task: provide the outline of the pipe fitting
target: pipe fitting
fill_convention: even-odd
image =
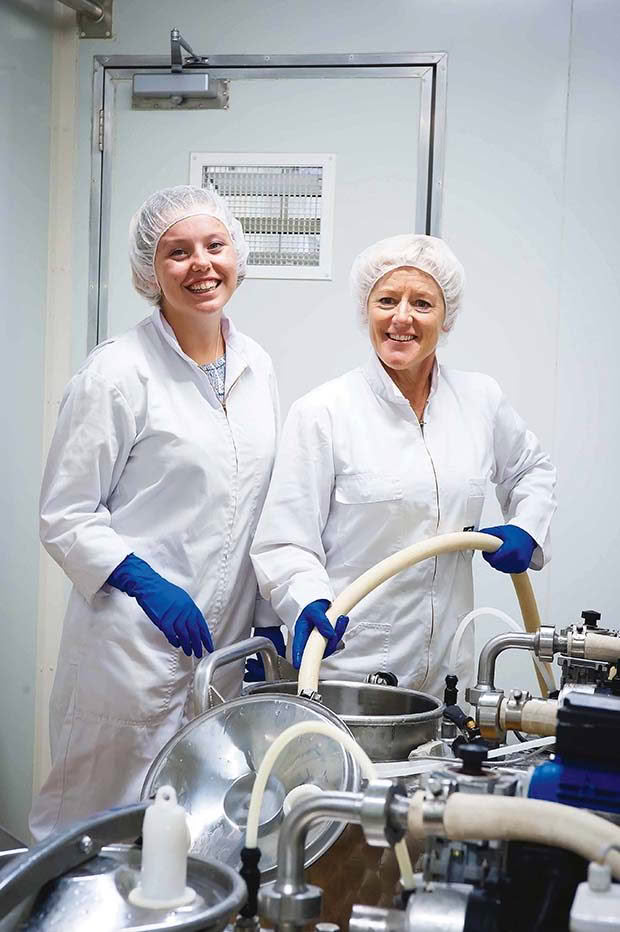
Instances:
[[[498,740],[502,741],[505,737],[505,733],[500,724],[500,712],[504,695],[503,690],[496,690],[486,692],[480,696],[476,709],[476,723],[483,738],[493,740]]]
[[[405,788],[388,780],[379,779],[370,781],[364,793],[360,814],[360,822],[367,842],[370,846],[385,847],[392,847],[404,837],[406,825],[401,825],[390,818],[391,803],[395,796],[407,797]]]
[[[522,721],[524,705],[532,698],[530,693],[517,688],[511,690],[505,705],[505,730],[520,730],[522,726]]]
[[[481,650],[478,667],[477,682],[475,686],[467,689],[466,694],[467,701],[474,706],[478,705],[483,695],[497,692],[494,684],[496,663],[500,654],[507,649],[518,649],[531,651],[543,661],[550,661],[561,646],[562,638],[558,636],[553,626],[542,626],[535,633],[513,632],[498,635],[487,642]]]
[[[278,872],[275,885],[260,889],[258,900],[259,914],[278,927],[301,928],[321,916],[322,889],[306,884],[304,877],[304,849],[307,832],[314,821],[324,819],[335,819],[359,824],[363,799],[362,794],[346,793],[324,793],[301,800],[284,819],[280,830],[278,842]]]

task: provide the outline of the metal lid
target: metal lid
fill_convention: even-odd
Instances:
[[[268,749],[285,729],[300,722],[329,722],[348,734],[349,730],[334,713],[314,702],[299,697],[274,694],[237,699],[210,710],[192,721],[168,742],[151,765],[142,790],[142,799],[154,794],[160,786],[168,784],[175,788],[179,802],[186,810],[192,836],[191,854],[199,858],[216,858],[236,868],[240,865],[240,853],[245,841],[245,831],[250,795],[256,773]],[[278,758],[266,788],[259,825],[260,866],[263,882],[276,878],[277,842],[284,798],[296,786],[309,783],[331,791],[358,791],[360,783],[359,767],[338,742],[321,735],[309,735],[293,739]],[[306,867],[325,852],[343,831],[343,823],[323,822],[311,827],[306,840]]]
[[[111,845],[103,848],[97,856],[44,885],[37,893],[23,901],[0,921],[0,931],[18,930],[24,932],[39,930],[65,932],[135,930],[141,932],[152,932],[174,930],[219,932],[245,901],[246,893],[245,885],[237,873],[226,865],[212,861],[206,862],[192,858],[188,860],[187,882],[198,894],[190,905],[173,909],[144,909],[129,903],[129,892],[140,882],[141,850],[133,845]],[[15,859],[14,870],[19,867]]]

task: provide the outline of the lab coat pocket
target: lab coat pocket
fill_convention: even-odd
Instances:
[[[375,622],[360,622],[344,635],[344,650],[336,655],[339,673],[343,674],[350,673],[356,679],[360,679],[360,672],[364,675],[381,671],[388,671],[388,658],[390,642],[391,625]]]
[[[334,520],[336,546],[339,550],[338,563],[363,571],[403,546],[403,490],[398,476],[380,473],[364,472],[353,474],[336,475],[331,511],[331,516]]]
[[[468,491],[464,515],[463,530],[478,530],[484,504],[486,491],[486,480],[483,478],[470,479],[468,483]]]
[[[483,478],[477,478],[468,480],[467,489],[467,495],[464,512],[462,530],[467,531],[478,531],[485,499],[486,489],[486,480]],[[473,550],[465,550],[461,552],[461,557],[470,562],[473,556]]]
[[[377,473],[365,472],[354,474],[344,474],[336,476],[335,483],[334,496],[336,501],[346,505],[367,504],[402,500],[403,495],[402,488],[398,477]]]

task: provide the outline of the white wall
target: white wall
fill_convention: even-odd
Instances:
[[[513,0],[499,4],[483,0],[397,0],[381,9],[371,0],[348,2],[271,0],[260,7],[248,0],[231,0],[226,5],[189,0],[173,9],[161,0],[137,0],[116,8],[114,42],[81,43],[80,188],[88,186],[89,92],[93,54],[167,54],[169,29],[176,25],[194,48],[204,54],[432,51],[448,51],[448,98],[443,233],[465,265],[469,281],[466,312],[442,355],[446,362],[468,369],[479,369],[495,376],[547,448],[555,447],[554,418],[556,393],[559,301],[571,17],[571,0],[548,0],[527,4]],[[500,606],[514,615],[518,612],[509,580],[490,570],[478,557],[478,604]],[[85,345],[86,256],[83,251],[88,209],[84,199],[76,244],[76,261],[83,269],[76,288],[75,360],[82,358]],[[273,351],[276,365],[292,367],[278,336],[277,318],[261,313],[254,318],[244,313],[244,328]],[[300,367],[311,367],[315,384],[334,374],[321,368],[321,349],[329,335],[321,331],[306,335]],[[515,652],[499,665],[512,685],[535,686],[527,658]],[[545,620],[554,617],[549,595],[550,573],[547,569],[534,580]],[[493,622],[482,622],[482,638],[498,630]],[[500,515],[490,506],[486,523],[497,523]],[[386,145],[399,145],[398,126]],[[348,308],[338,308],[333,313],[349,315]],[[300,382],[307,385],[307,371]]]
[[[82,361],[86,347],[87,251],[92,58],[94,54],[166,54],[173,25],[202,53],[272,53],[448,51],[449,75],[444,217],[443,232],[468,269],[468,308],[442,356],[452,364],[493,373],[557,461],[560,477],[554,562],[535,579],[544,620],[564,625],[586,607],[598,607],[617,625],[613,575],[618,505],[615,465],[620,446],[614,402],[620,397],[620,377],[616,360],[619,237],[614,223],[620,204],[617,175],[620,14],[615,0],[399,0],[380,6],[373,0],[270,0],[260,6],[251,0],[229,0],[226,4],[192,0],[174,6],[160,0],[116,0],[114,41],[80,41],[79,122],[75,189],[73,366]],[[3,410],[11,419],[7,483],[2,484],[8,527],[20,526],[17,547],[10,538],[9,566],[2,560],[8,597],[0,675],[5,677],[9,705],[0,722],[0,753],[16,759],[4,765],[1,787],[9,786],[14,828],[27,807],[28,740],[32,737],[31,696],[24,706],[24,691],[32,686],[35,603],[32,584],[37,557],[36,522],[32,510],[38,455],[42,322],[34,310],[42,305],[45,261],[29,239],[28,275],[20,265],[20,286],[11,293],[8,334],[20,353],[3,353],[11,390],[3,397],[22,401]],[[46,228],[46,112],[42,104],[31,122],[21,112],[37,95],[22,95],[15,118],[21,158],[6,154],[12,143],[3,138],[0,171],[12,169],[12,188],[24,187],[30,213]],[[478,602],[516,610],[507,580],[481,565],[478,574]],[[37,18],[33,42],[46,47],[46,55],[12,57],[16,67],[27,60],[39,94],[50,62],[41,19]],[[499,665],[505,684],[533,685],[524,656],[517,654]],[[315,333],[315,346],[305,346],[302,364],[310,358],[320,382],[320,350],[325,333]],[[3,16],[19,23],[35,4],[11,0]],[[262,314],[252,334],[269,342],[269,318]],[[3,251],[12,288],[18,258]],[[26,216],[15,212],[14,221],[25,245]],[[2,105],[9,112],[22,91],[16,87]],[[4,42],[11,57],[17,44],[12,33]],[[35,426],[32,435],[21,430],[27,415]]]
[[[2,515],[2,542],[0,548],[0,822],[19,837],[26,838],[26,815],[30,805],[34,714],[35,652],[39,555],[37,504],[40,478],[43,401],[44,335],[47,278],[50,79],[52,40],[52,0],[6,0],[0,8],[0,182],[2,217],[0,224],[0,279],[3,289],[2,312],[0,319],[0,378],[2,401],[2,456],[0,460],[0,511]]]

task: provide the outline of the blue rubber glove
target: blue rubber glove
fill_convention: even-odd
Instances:
[[[262,628],[254,628],[253,637],[266,637],[273,643],[279,656],[285,657],[285,645],[283,635],[280,626],[271,626]],[[265,681],[265,673],[263,659],[259,653],[257,659],[249,658],[246,660],[244,682],[260,682]]]
[[[214,648],[208,627],[201,612],[187,592],[159,575],[144,561],[133,554],[129,554],[107,579],[108,584],[135,598],[145,613],[164,635],[173,647],[181,647],[187,656],[192,656],[192,650],[196,657],[202,657],[203,645],[210,653]]]
[[[323,599],[314,601],[306,606],[299,616],[295,624],[292,653],[293,667],[299,669],[306,644],[313,629],[317,628],[322,635],[327,639],[327,643],[324,655],[326,657],[334,653],[347,627],[350,619],[346,616],[340,616],[333,628],[326,615],[326,611],[330,606],[330,601]]]
[[[528,569],[532,556],[537,544],[530,534],[515,525],[506,525],[481,529],[479,533],[485,533],[501,538],[504,542],[500,548],[493,553],[483,552],[483,558],[494,568],[504,573],[517,574],[524,572]]]

